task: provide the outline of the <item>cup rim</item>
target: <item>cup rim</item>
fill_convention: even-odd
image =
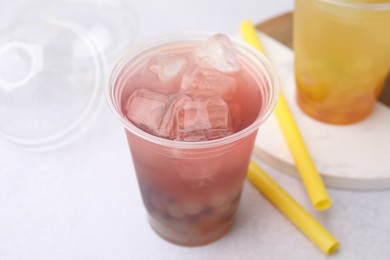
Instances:
[[[116,117],[121,121],[123,126],[129,131],[144,140],[167,147],[185,149],[201,149],[219,146],[229,144],[244,138],[257,130],[260,125],[269,117],[277,103],[279,92],[279,85],[277,76],[274,69],[266,57],[256,49],[242,40],[236,37],[228,36],[239,50],[243,56],[251,56],[256,59],[257,66],[262,69],[265,82],[269,85],[269,93],[270,98],[265,102],[256,119],[250,125],[239,131],[227,136],[217,139],[202,141],[183,141],[167,139],[150,134],[142,130],[129,121],[123,114],[118,111],[122,110],[115,100],[115,84],[121,71],[131,58],[136,56],[143,52],[159,45],[166,44],[172,42],[187,40],[202,40],[216,33],[202,32],[197,32],[189,31],[162,35],[150,38],[127,50],[124,54],[113,66],[106,80],[106,99],[110,108]]]
[[[390,8],[390,2],[388,3],[369,3],[355,2],[351,2],[343,0],[319,0],[319,1],[327,3],[334,4],[347,7],[359,9],[370,10],[389,10]]]

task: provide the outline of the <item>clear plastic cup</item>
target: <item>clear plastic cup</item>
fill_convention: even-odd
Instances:
[[[192,47],[211,35],[201,33],[186,33],[157,38],[129,50],[113,69],[108,83],[107,94],[108,102],[115,115],[119,118],[125,128],[128,142],[144,204],[147,210],[151,226],[159,235],[169,241],[179,245],[194,246],[210,243],[224,235],[232,226],[239,203],[247,169],[256,138],[258,128],[271,113],[276,103],[279,89],[275,73],[263,55],[250,46],[238,40],[232,40],[239,53],[239,58],[247,76],[251,78],[256,93],[245,100],[246,106],[242,109],[247,111],[253,116],[241,119],[248,121],[246,126],[238,132],[222,138],[205,141],[196,141],[192,142],[169,140],[149,134],[131,123],[126,117],[123,107],[128,97],[137,87],[132,85],[132,73],[145,63],[147,59],[162,50],[171,50]],[[237,91],[244,91],[244,86],[241,90],[238,84]]]
[[[390,72],[390,35],[389,31],[390,19],[390,0],[295,0],[294,23],[294,34],[295,70],[297,86],[297,101],[301,109],[310,116],[318,120],[332,124],[350,124],[364,119],[372,113],[377,99]]]

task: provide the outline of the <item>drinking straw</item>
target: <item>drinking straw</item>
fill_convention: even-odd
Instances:
[[[320,210],[324,210],[330,207],[331,202],[320,175],[316,169],[314,164],[308,151],[290,110],[281,91],[280,93],[278,102],[275,108],[275,113],[282,131],[287,142],[289,148],[308,194],[315,209]],[[241,25],[240,29],[243,39],[265,55],[265,51],[253,25],[249,20],[245,20]]]
[[[329,255],[336,251],[339,246],[339,242],[318,222],[280,186],[255,163],[252,160],[249,166],[247,177],[257,189],[261,191],[269,201],[273,203],[286,217],[318,247],[326,254]]]

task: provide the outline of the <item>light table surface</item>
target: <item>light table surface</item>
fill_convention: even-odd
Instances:
[[[0,141],[0,260],[65,260],[176,259],[355,259],[388,259],[390,255],[390,190],[363,192],[328,189],[334,205],[327,212],[316,212],[310,204],[300,180],[284,174],[264,164],[261,165],[297,200],[340,240],[340,249],[334,255],[326,257],[264,198],[247,182],[245,186],[235,226],[225,237],[207,246],[189,248],[173,245],[163,240],[152,231],[147,222],[123,129],[104,103],[99,116],[81,136],[69,145],[53,151],[36,153],[21,150]],[[233,35],[237,34],[240,22],[245,18],[249,18],[255,23],[293,9],[293,0],[267,1],[263,0],[173,1],[143,0],[131,2],[138,16],[138,39],[163,32],[187,30],[217,31]],[[0,27],[5,27],[6,23],[23,3],[22,0],[0,1]]]

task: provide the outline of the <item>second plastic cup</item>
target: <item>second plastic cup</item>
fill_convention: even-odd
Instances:
[[[192,142],[169,140],[149,134],[131,123],[126,117],[124,106],[130,94],[138,88],[134,72],[149,59],[162,51],[173,51],[193,48],[211,35],[205,34],[180,34],[156,39],[134,48],[123,57],[114,68],[111,75],[107,94],[109,103],[116,116],[121,120],[125,129],[144,204],[147,210],[150,224],[157,233],[167,240],[180,245],[193,246],[210,243],[224,235],[232,226],[239,203],[244,181],[259,126],[271,113],[276,103],[278,94],[278,86],[274,71],[264,57],[257,51],[243,42],[234,40],[234,45],[237,50],[241,66],[252,85],[245,86],[241,83],[237,83],[237,91],[241,93],[242,111],[246,117],[242,118],[243,122],[247,121],[247,125],[239,131],[233,134],[222,138],[205,141],[196,141]],[[158,86],[149,87],[158,91]]]
[[[297,88],[297,101],[302,110],[310,116],[324,122],[334,124],[348,124],[360,121],[370,115],[373,110],[376,101],[390,72],[390,35],[389,31],[390,19],[390,0],[369,1],[365,0],[295,0],[294,23],[294,33],[295,69]]]

